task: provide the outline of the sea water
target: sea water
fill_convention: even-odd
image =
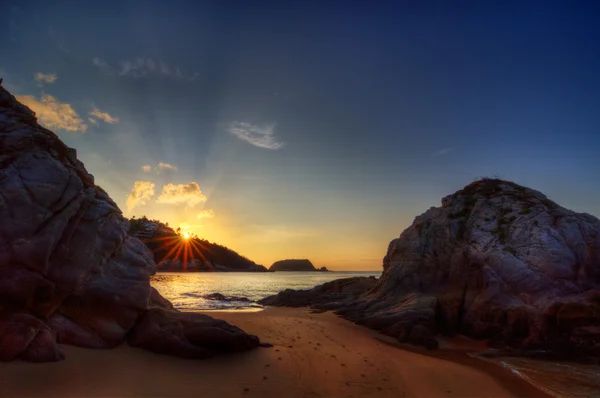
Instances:
[[[552,396],[557,397],[600,398],[600,366],[583,364],[564,361],[554,361],[540,360],[523,357],[486,358],[475,353],[473,356],[509,369],[515,374]]]
[[[286,289],[308,289],[336,279],[360,276],[366,277],[371,276],[379,277],[382,272],[337,272],[252,272],[248,273],[236,272],[221,273],[217,272],[172,273],[166,272],[156,274],[151,283],[163,296],[172,302],[177,309],[184,310],[223,310],[257,308],[262,308],[256,301]],[[214,293],[219,293],[228,297],[245,297],[251,301],[224,300],[224,301],[206,299],[205,296]]]

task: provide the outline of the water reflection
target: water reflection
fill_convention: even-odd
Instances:
[[[245,297],[253,301],[275,294],[282,290],[289,289],[309,289],[313,287],[335,279],[357,276],[380,276],[382,272],[283,272],[237,273],[193,272],[195,273],[160,273],[153,277],[151,283],[161,294],[172,302],[176,308],[183,310],[206,310],[261,307],[254,302],[208,300],[204,296],[217,292],[227,296]]]

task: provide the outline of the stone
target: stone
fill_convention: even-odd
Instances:
[[[156,267],[151,251],[139,240],[128,234],[130,226],[115,203],[102,188],[95,185],[94,178],[77,158],[76,151],[66,146],[56,134],[38,125],[34,113],[15,99],[8,91],[0,87],[0,360],[9,361],[18,358],[30,361],[55,361],[64,358],[57,343],[94,348],[110,348],[122,343],[143,324],[137,335],[148,330],[150,320],[178,319],[176,323],[189,334],[184,341],[197,348],[196,342],[213,340],[222,345],[212,352],[227,351],[226,342],[231,342],[230,350],[259,345],[256,336],[248,336],[242,345],[242,330],[227,327],[217,320],[207,329],[197,329],[197,317],[176,314],[170,303],[151,287],[149,281]],[[170,341],[171,337],[163,333],[158,335]],[[208,333],[203,341],[201,335],[204,330]],[[150,344],[142,344],[144,348],[153,349]],[[161,345],[156,337],[152,344]],[[177,347],[171,353],[182,353]],[[203,318],[203,325],[212,323]],[[151,315],[158,311],[163,316]]]
[[[372,288],[357,296],[324,296],[318,288],[305,292],[286,291],[260,301],[268,305],[307,305],[319,308],[335,309],[340,315],[403,341],[433,347],[432,336],[461,334],[478,339],[488,339],[492,345],[534,353],[544,350],[572,358],[597,358],[600,354],[600,220],[588,214],[570,211],[558,205],[539,192],[511,182],[495,179],[482,179],[442,199],[442,207],[433,207],[418,217],[398,238],[391,241],[383,261],[383,275]]]

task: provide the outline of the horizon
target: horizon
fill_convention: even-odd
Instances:
[[[303,258],[334,271],[380,271],[388,244],[430,207],[482,176],[497,176],[540,191],[564,208],[600,216],[600,161],[599,113],[600,69],[598,5],[582,3],[576,8],[566,4],[469,4],[462,7],[397,4],[366,9],[355,5],[331,6],[256,3],[250,6],[180,1],[180,9],[151,1],[76,3],[14,2],[1,17],[5,31],[0,49],[11,56],[0,61],[0,76],[6,89],[37,113],[39,123],[55,132],[67,145],[77,149],[78,157],[128,218],[146,216],[231,249],[265,267],[281,259]]]

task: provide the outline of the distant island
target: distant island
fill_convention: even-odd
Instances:
[[[130,219],[130,235],[139,238],[153,253],[157,271],[180,272],[267,272],[266,268],[228,248],[195,236],[191,236],[187,239],[181,236],[180,231],[171,229],[166,223],[149,219],[145,217]]]
[[[318,269],[307,259],[288,259],[284,260],[280,260],[273,263],[269,269],[269,271],[319,271],[326,272],[330,271],[326,267],[322,267]]]

